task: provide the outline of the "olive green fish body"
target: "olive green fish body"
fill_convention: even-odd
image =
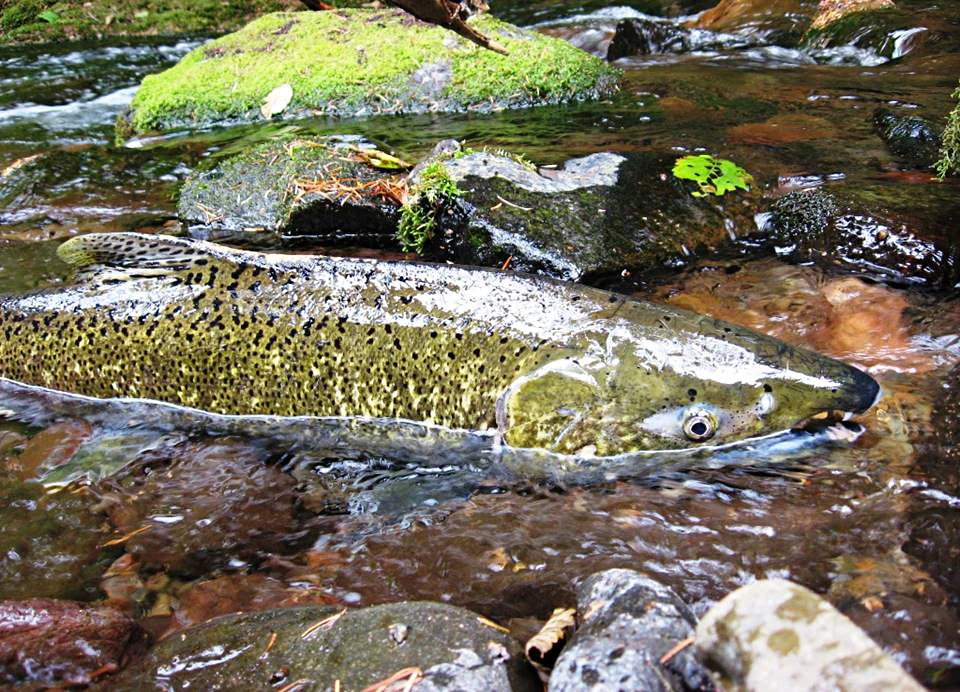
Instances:
[[[874,381],[849,366],[715,320],[585,287],[504,272],[398,262],[248,253],[199,242],[133,234],[78,236],[61,247],[61,257],[81,268],[80,280],[71,287],[0,301],[0,376],[87,396],[148,398],[223,414],[397,418],[469,430],[497,429],[512,446],[604,454],[731,441],[781,430],[823,410],[863,411],[877,395]]]

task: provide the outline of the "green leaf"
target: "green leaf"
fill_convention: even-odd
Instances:
[[[676,160],[671,173],[679,179],[695,181],[700,189],[692,192],[693,196],[700,197],[710,194],[721,196],[736,189],[749,190],[749,183],[753,181],[753,177],[742,168],[729,160],[715,158],[707,154],[685,156]]]
[[[54,11],[49,9],[42,12],[37,15],[37,19],[53,24],[59,22],[60,18],[58,14]]]

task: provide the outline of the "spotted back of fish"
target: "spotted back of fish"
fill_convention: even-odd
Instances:
[[[209,244],[136,234],[79,236],[61,246],[60,256],[80,269],[82,279],[70,288],[0,301],[0,376],[89,396],[149,398],[226,414],[398,417],[478,430],[493,425],[496,400],[513,380],[552,359],[576,352],[580,340],[568,331],[551,335],[549,311],[556,308],[532,282],[506,297],[497,274],[392,263],[388,272],[378,262],[348,259],[276,257],[230,250]],[[539,315],[544,316],[543,331],[535,324]]]

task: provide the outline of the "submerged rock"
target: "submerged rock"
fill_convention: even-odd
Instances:
[[[940,135],[925,119],[914,116],[904,116],[882,107],[874,112],[875,129],[893,154],[918,167],[930,167],[937,161],[940,147]]]
[[[455,262],[491,266],[508,265],[515,270],[539,272],[562,279],[591,281],[601,277],[633,274],[648,279],[657,272],[682,266],[697,252],[722,245],[737,228],[746,229],[753,223],[738,194],[709,200],[694,198],[670,172],[676,156],[651,153],[599,153],[567,161],[559,169],[539,168],[501,154],[474,152],[440,160],[460,193],[439,215],[436,253]]]
[[[108,607],[51,599],[36,598],[28,600],[0,602],[0,684],[9,685],[34,683],[43,686],[80,685],[87,683],[97,675],[117,669],[123,654],[137,633],[136,625],[118,610]]]
[[[660,659],[693,635],[696,619],[690,610],[671,589],[633,570],[612,569],[589,576],[577,592],[577,609],[580,625],[572,639],[559,656],[549,680],[549,689],[555,692],[589,689],[659,690],[709,689],[712,684],[690,648],[681,649],[662,664]]]
[[[617,25],[615,33],[606,54],[607,60],[613,61],[627,56],[686,52],[690,46],[689,33],[673,23],[644,18],[645,19],[625,19]]]
[[[516,640],[486,624],[478,615],[461,608],[430,602],[405,602],[344,611],[326,607],[301,607],[217,618],[159,642],[140,662],[111,682],[119,689],[153,689],[158,683],[174,689],[222,690],[278,687],[300,681],[332,690],[338,680],[340,690],[362,690],[405,669],[418,669],[423,677],[416,690],[528,690],[539,689]]]
[[[772,203],[768,213],[759,217],[760,233],[753,238],[773,244],[779,256],[802,262],[811,262],[847,273],[896,284],[908,284],[934,289],[951,288],[960,278],[960,258],[949,239],[925,238],[912,233],[905,225],[855,208],[821,188],[790,193]]]
[[[145,78],[128,111],[118,122],[118,138],[151,131],[208,126],[214,123],[261,120],[261,104],[274,89],[286,84],[292,88],[292,100],[282,110],[284,118],[315,115],[352,116],[409,112],[491,110],[561,103],[602,97],[616,90],[617,73],[602,61],[561,41],[510,25],[484,14],[471,24],[509,52],[507,57],[481,48],[439,27],[418,22],[399,10],[342,9],[337,11],[267,14],[241,30],[195,49],[170,70]]]
[[[109,550],[100,548],[105,536],[103,517],[95,513],[89,495],[64,493],[49,495],[41,484],[6,481],[0,482],[0,556],[0,599],[20,599],[36,597],[67,598],[86,600],[94,598],[99,594],[98,583],[100,576],[110,564]]]
[[[390,196],[400,177],[367,164],[364,153],[372,148],[368,142],[339,138],[319,138],[307,139],[283,137],[256,146],[248,151],[217,160],[206,169],[193,172],[182,187],[178,208],[179,218],[189,227],[191,235],[207,239],[227,239],[248,244],[278,244],[284,240],[308,238],[328,244],[340,242],[377,246],[393,242],[399,214],[399,201]]]
[[[856,626],[823,599],[804,587],[785,580],[760,580],[734,591],[714,606],[701,620],[696,631],[696,648],[705,662],[715,671],[722,687],[746,690],[767,690],[774,679],[781,688],[795,690],[856,689],[923,690],[921,686],[902,670],[893,659]]]

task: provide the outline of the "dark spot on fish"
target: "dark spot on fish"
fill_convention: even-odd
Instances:
[[[767,393],[772,393],[773,389],[772,390],[772,386],[767,383],[766,382],[763,386],[763,390]]]

